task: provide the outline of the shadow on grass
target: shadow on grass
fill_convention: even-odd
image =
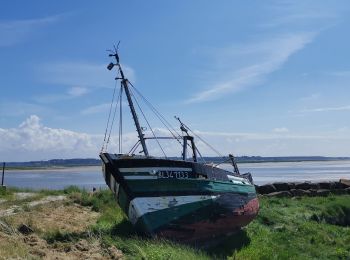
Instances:
[[[248,236],[246,231],[244,230],[239,230],[239,231],[222,240],[214,246],[202,250],[213,256],[227,258],[228,256],[232,256],[235,252],[249,245],[251,240]]]
[[[204,247],[199,247],[203,251],[209,254],[209,255],[223,257],[232,256],[235,251],[238,251],[244,247],[248,246],[250,243],[250,239],[247,234],[245,230],[240,230],[235,233],[225,238],[216,241],[215,245],[211,244],[211,245]],[[123,221],[113,226],[110,232],[111,236],[117,236],[125,238],[129,238],[136,235],[141,238],[150,238],[137,233],[130,222],[125,219]],[[182,244],[181,242],[169,241],[171,243],[177,243]],[[193,245],[193,247],[198,249],[199,248]],[[191,245],[187,244],[186,245],[191,247]]]
[[[213,244],[212,241],[206,246],[186,244],[185,245],[197,250],[199,250],[205,253],[214,258],[226,258],[233,255],[236,252],[249,245],[251,241],[247,234],[246,230],[240,230],[235,233],[229,236],[222,239],[215,241]],[[112,237],[118,237],[122,238],[127,239],[132,237],[140,239],[150,239],[150,241],[155,241],[156,243],[157,239],[153,239],[147,236],[137,233],[131,223],[127,220],[123,219],[120,223],[116,224],[110,229],[109,234]],[[175,244],[184,245],[183,243],[177,241],[173,241],[165,239],[161,239],[160,241],[167,243],[167,240],[170,244],[177,245]]]
[[[114,225],[111,230],[110,233],[112,236],[129,237],[133,235],[136,235],[136,232],[132,225],[128,220],[124,219],[119,223]]]

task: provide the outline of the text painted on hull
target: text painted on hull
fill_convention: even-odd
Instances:
[[[124,178],[128,180],[141,179],[181,179],[196,178],[195,173],[193,173],[191,168],[171,167],[173,168],[165,167],[146,167],[144,168],[120,168],[120,170],[124,176]]]
[[[184,179],[189,178],[189,177],[191,173],[190,171],[168,171],[164,170],[162,171],[158,171],[157,173],[157,177],[160,178],[169,178]]]

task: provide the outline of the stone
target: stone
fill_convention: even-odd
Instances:
[[[290,197],[293,195],[288,191],[276,191],[278,192],[274,192],[267,194],[266,195],[266,196],[271,197]]]
[[[335,189],[331,191],[333,194],[338,195],[342,195],[347,194],[347,191],[344,189]]]
[[[303,196],[310,195],[311,193],[311,192],[307,190],[297,189],[294,189],[290,190],[290,191],[293,196]]]
[[[319,184],[320,183],[311,183],[309,184],[310,186],[309,190],[310,189],[316,190],[320,189]]]
[[[328,196],[330,194],[330,190],[326,189],[319,189],[318,191],[317,189],[316,195],[319,196]]]
[[[289,190],[295,189],[295,187],[296,183],[294,182],[289,182],[288,184]]]
[[[319,185],[320,189],[324,189],[325,191],[325,189],[330,190],[331,188],[331,183],[329,182],[319,182]]]
[[[295,185],[296,190],[297,189],[308,190],[312,187],[310,187],[310,182],[302,182],[304,183],[299,183]]]
[[[277,182],[273,183],[273,185],[276,189],[276,191],[287,191],[289,190],[289,186],[288,183],[284,182]]]
[[[317,196],[317,193],[318,189],[310,189],[309,191],[309,193],[310,191],[309,196]]]
[[[347,187],[340,182],[333,182],[332,184],[332,188],[335,189],[344,189]]]
[[[344,187],[345,185],[345,188],[349,188],[350,186],[350,180],[346,179],[340,179],[339,183],[340,182]]]
[[[276,192],[276,189],[273,184],[268,184],[264,185],[258,186],[258,190],[257,190],[259,194],[268,194],[274,192]]]
[[[17,230],[22,234],[24,235],[28,235],[34,232],[30,227],[24,224],[21,224],[18,228]]]

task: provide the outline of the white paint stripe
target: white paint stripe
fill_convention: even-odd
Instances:
[[[136,175],[132,176],[124,176],[124,179],[129,180],[135,180],[150,179],[156,179],[159,177],[155,176],[143,176]]]
[[[192,171],[192,168],[173,167],[172,167],[140,167],[136,168],[119,168],[119,171],[122,172],[147,172],[152,173],[155,171]]]
[[[211,195],[191,195],[187,196],[175,196],[153,197],[141,197],[133,199],[130,203],[128,215],[130,220],[134,225],[140,217],[148,212],[152,212],[164,209],[171,207],[176,206],[197,202],[209,200],[214,200],[220,196],[220,195],[215,196]]]
[[[227,175],[228,179],[232,182],[236,184],[249,184],[249,182],[245,179],[240,177],[229,175]]]

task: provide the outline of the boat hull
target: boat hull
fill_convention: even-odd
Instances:
[[[254,185],[244,179],[237,177],[228,178],[223,171],[190,162],[158,159],[140,159],[122,158],[109,154],[102,154],[104,176],[107,184],[114,193],[118,203],[138,232],[150,236],[157,236],[179,241],[191,243],[197,243],[232,233],[251,222],[258,213],[259,205]]]

